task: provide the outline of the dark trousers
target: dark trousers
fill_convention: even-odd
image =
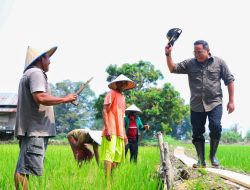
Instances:
[[[125,147],[125,157],[127,154],[129,148],[130,151],[130,161],[132,161],[137,162],[138,150],[138,142],[137,138],[135,139],[128,139],[128,143]]]
[[[220,140],[222,128],[221,124],[222,112],[222,105],[219,105],[215,107],[215,108],[208,112],[195,112],[191,110],[191,118],[192,130],[193,134],[192,136],[193,140],[192,141],[193,143],[198,142],[205,142],[205,139],[203,135],[205,132],[205,127],[207,116],[208,118],[209,124],[208,126],[210,131],[209,135],[211,139],[213,139]]]

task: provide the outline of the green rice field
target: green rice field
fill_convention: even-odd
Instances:
[[[44,175],[40,177],[30,177],[29,184],[30,189],[35,190],[101,190],[105,189],[106,185],[104,174],[104,166],[102,161],[98,167],[94,158],[90,162],[85,164],[80,168],[78,168],[74,159],[70,147],[65,145],[49,145],[46,154]],[[149,190],[156,189],[157,185],[157,178],[154,177],[155,171],[155,165],[159,164],[160,156],[159,149],[156,147],[139,147],[139,154],[138,163],[136,164],[129,162],[129,154],[127,155],[126,162],[118,166],[114,171],[112,175],[112,183],[111,181],[112,190],[120,190],[124,189],[135,190],[141,189]],[[13,190],[14,188],[13,176],[18,155],[19,150],[18,145],[0,145],[0,190]]]
[[[90,162],[85,164],[80,168],[78,168],[72,154],[70,147],[67,145],[49,145],[46,154],[44,173],[42,177],[30,177],[29,185],[30,189],[35,190],[101,190],[105,189],[106,185],[103,162],[102,161],[98,167],[94,159]],[[111,190],[121,190],[125,189],[134,190],[153,190],[157,189],[157,180],[156,167],[160,161],[160,154],[158,146],[146,147],[139,147],[139,155],[137,164],[131,163],[129,161],[129,153],[126,159],[126,162],[119,165],[114,171],[112,175]],[[227,169],[250,174],[250,146],[244,145],[220,145],[217,156],[223,166]],[[0,190],[13,190],[14,188],[13,176],[18,155],[19,149],[17,144],[0,144]],[[185,144],[186,150],[195,152],[192,144]],[[209,145],[206,145],[206,158],[208,158],[209,149]],[[174,145],[184,145],[179,143]]]
[[[223,166],[223,167],[228,168],[235,171],[246,173],[250,174],[250,146],[248,145],[222,145],[219,147],[218,154],[218,158]]]
[[[220,144],[216,155],[222,167],[228,170],[233,170],[231,171],[246,173],[250,175],[250,145],[228,145],[222,144],[221,146]],[[193,145],[191,144],[182,144],[179,143],[174,146],[184,146],[186,154],[196,159],[197,159],[196,153]],[[206,151],[205,155],[207,164],[210,164],[209,155],[209,148],[210,150],[209,144],[206,144],[205,151]]]

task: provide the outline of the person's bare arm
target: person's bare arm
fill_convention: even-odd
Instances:
[[[227,110],[229,114],[233,112],[235,108],[234,101],[234,82],[232,82],[228,84],[227,87],[228,87],[229,101],[227,105]]]
[[[63,103],[68,103],[76,100],[77,99],[77,95],[75,94],[68,94],[67,96],[63,97],[58,97],[47,94],[49,93],[43,92],[34,92],[33,94],[32,92],[33,99],[34,99],[36,103],[48,106],[55,105]]]
[[[108,117],[109,105],[104,105],[103,110],[103,118],[104,128],[106,132],[106,138],[109,142],[110,141],[112,136],[111,137],[109,126],[110,126],[109,123]]]
[[[147,124],[145,124],[144,127],[145,130],[149,130],[150,126]]]
[[[76,149],[77,147],[77,142],[73,137],[73,135],[74,131],[70,131],[67,135],[67,138],[72,148]]]
[[[99,158],[98,145],[97,143],[93,143],[93,148],[95,156],[95,158],[98,165],[99,163]]]
[[[168,44],[165,48],[166,61],[170,72],[172,73],[175,66],[175,65],[172,58],[171,54],[172,50],[172,46],[168,46]]]

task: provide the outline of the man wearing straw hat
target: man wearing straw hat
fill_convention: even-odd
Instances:
[[[24,72],[19,84],[18,95],[18,100],[16,117],[15,136],[19,139],[20,151],[14,176],[15,186],[18,190],[20,184],[24,190],[28,189],[28,181],[29,175],[33,175],[38,176],[42,175],[43,165],[48,138],[56,135],[55,122],[54,118],[53,105],[75,101],[78,95],[70,94],[64,97],[57,97],[50,95],[49,86],[46,73],[49,69],[50,62],[50,58],[58,47],[54,47],[48,50],[38,50],[28,47],[26,57]]]
[[[127,141],[124,124],[125,108],[126,110],[125,102],[125,98],[123,94],[123,91],[135,88],[136,84],[131,80],[125,76],[121,74],[116,79],[111,82],[108,86],[111,90],[105,97],[104,101],[103,114],[103,119],[104,125],[102,133],[102,144],[100,148],[100,159],[104,161],[104,165],[108,184],[109,186],[110,180],[111,170],[116,167],[118,163],[125,161],[125,144]]]
[[[94,154],[95,156],[95,157],[97,164],[99,164],[99,160],[98,145],[101,145],[101,135],[102,131],[94,131],[87,128],[83,129],[75,129],[69,132],[67,135],[68,140],[70,144],[75,158],[78,163],[78,166],[81,167],[83,161],[90,161],[93,157]],[[88,146],[91,145],[92,147]]]
[[[130,150],[130,161],[138,162],[137,161],[138,151],[138,147],[139,131],[149,130],[149,125],[143,125],[141,120],[138,114],[141,114],[142,112],[137,106],[133,104],[126,109],[126,115],[124,120],[125,124],[126,134],[128,139],[128,143],[125,148],[125,157],[129,148]]]

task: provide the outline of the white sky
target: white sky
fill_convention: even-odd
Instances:
[[[175,44],[173,56],[176,63],[192,56],[193,42],[199,39],[208,40],[212,54],[219,56],[225,60],[236,79],[235,84],[235,100],[236,108],[235,112],[229,115],[226,112],[226,104],[228,99],[227,88],[223,85],[224,97],[224,113],[222,123],[224,128],[236,123],[245,131],[250,128],[250,123],[248,119],[249,99],[249,81],[248,77],[250,68],[249,57],[250,31],[249,24],[250,12],[247,0],[232,1],[224,0],[217,1],[193,0],[186,1],[176,0],[125,0],[90,0],[24,0],[20,1],[14,0],[0,0],[0,62],[1,66],[0,87],[0,92],[17,92],[18,83],[23,71],[26,51],[28,45],[36,48],[58,46],[58,49],[51,59],[50,71],[48,73],[49,81],[55,83],[67,79],[74,81],[85,81],[92,76],[95,76],[90,86],[98,95],[108,90],[105,70],[109,64],[116,64],[120,66],[124,63],[134,63],[140,60],[149,61],[158,69],[162,71],[165,78],[163,82],[170,82],[186,101],[188,104],[190,94],[186,75],[180,75],[170,74],[165,63],[164,48],[167,41],[165,34],[170,28],[177,27],[182,29],[183,33]]]

